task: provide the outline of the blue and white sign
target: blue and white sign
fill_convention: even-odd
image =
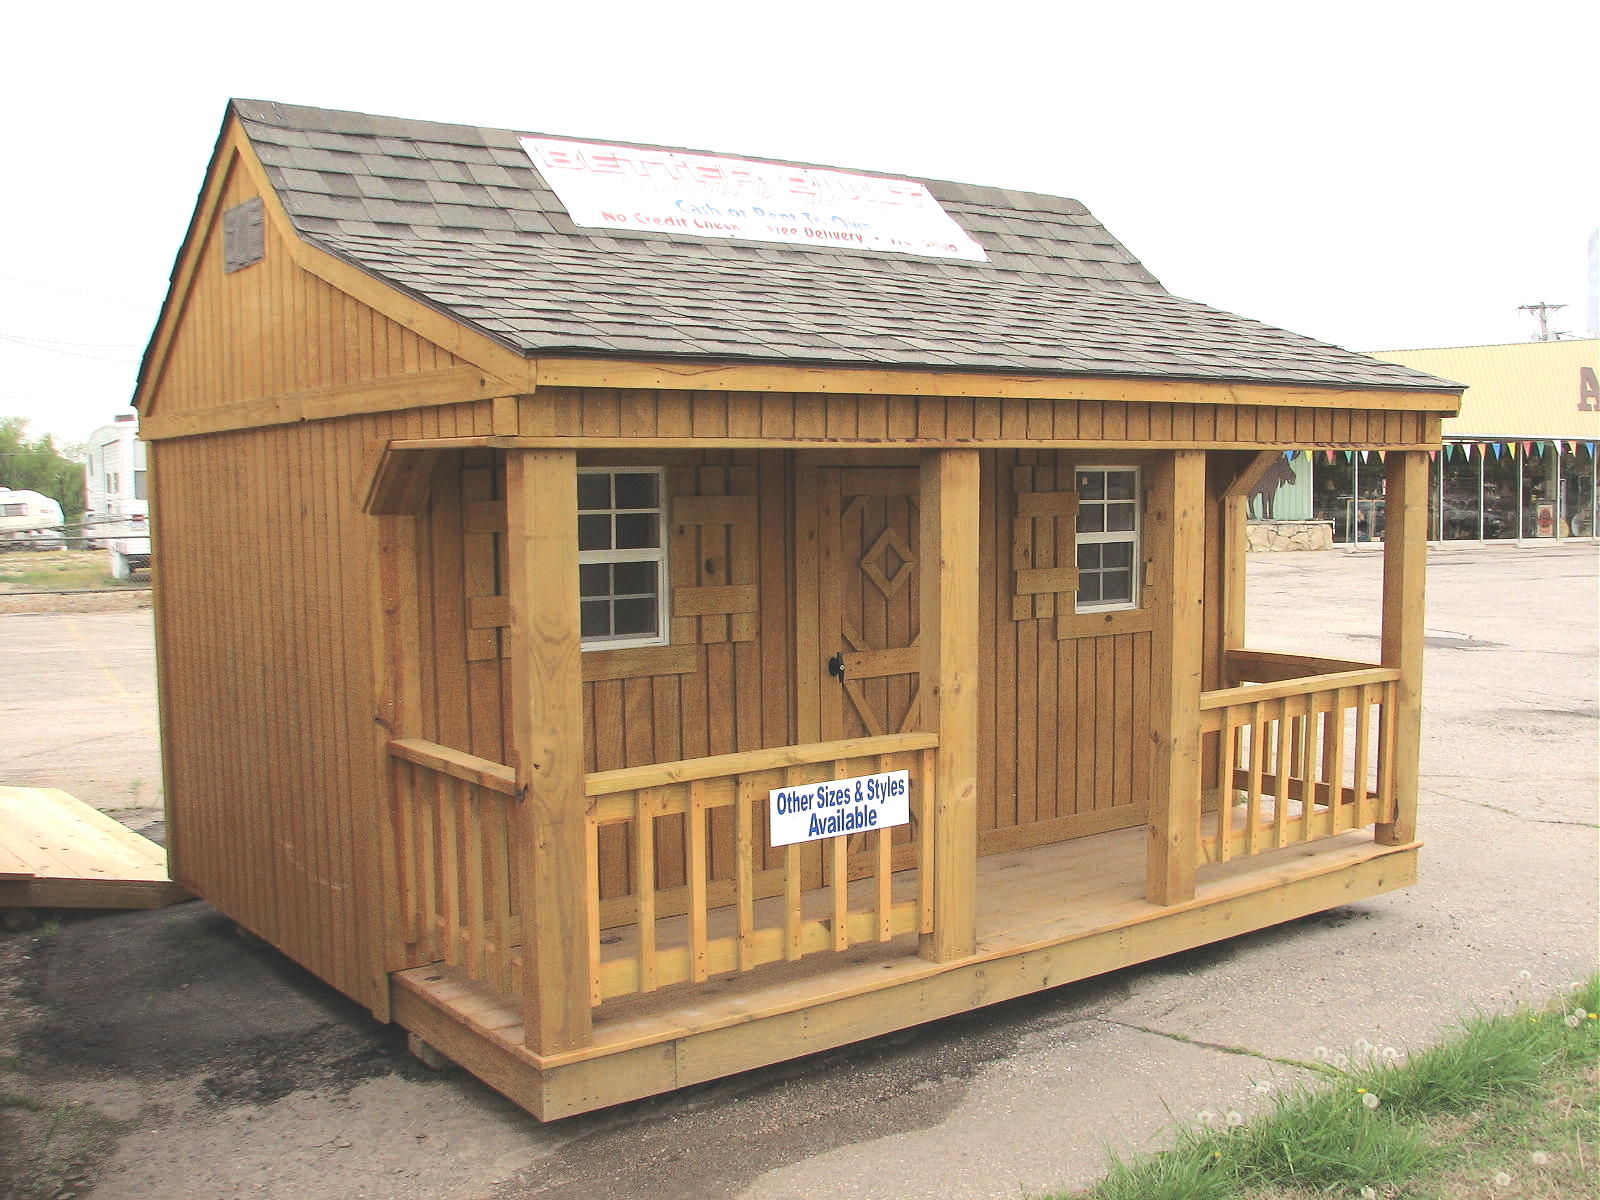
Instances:
[[[769,796],[771,845],[781,846],[909,824],[910,771],[899,770],[876,774],[793,786],[771,790]]]

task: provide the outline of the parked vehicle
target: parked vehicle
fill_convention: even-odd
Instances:
[[[107,549],[110,555],[110,574],[119,579],[127,579],[133,570],[149,568],[152,550],[149,533],[145,446],[137,437],[137,417],[131,414],[117,416],[113,423],[95,430],[89,439],[85,467],[84,547]]]
[[[56,500],[37,492],[0,487],[0,550],[33,549],[59,549],[64,545],[63,530],[64,520],[62,508]]]

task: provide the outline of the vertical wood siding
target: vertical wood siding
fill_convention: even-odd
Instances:
[[[152,410],[168,416],[305,390],[327,388],[460,364],[460,359],[294,265],[270,220],[265,224],[265,258],[256,265],[224,275],[221,212],[258,194],[244,171],[234,168],[227,177],[217,221],[199,235],[200,262],[181,312]]]

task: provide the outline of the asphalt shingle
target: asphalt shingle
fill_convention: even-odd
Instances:
[[[232,104],[301,236],[527,353],[615,354],[942,367],[976,370],[1322,384],[1347,387],[1446,389],[1438,379],[1173,296],[1077,200],[957,183],[919,180],[990,256],[984,263],[894,254],[580,227],[572,219],[519,147],[518,133],[250,101]]]

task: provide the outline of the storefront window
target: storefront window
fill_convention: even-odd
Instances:
[[[1364,461],[1357,460],[1356,469],[1356,499],[1354,507],[1354,531],[1352,540],[1359,542],[1379,541],[1383,539],[1386,518],[1385,505],[1385,491],[1386,465],[1384,458],[1377,452],[1369,452]]]
[[[1560,530],[1561,535],[1580,537],[1594,536],[1595,457],[1584,448],[1569,446],[1562,451],[1560,458],[1562,480]]]
[[[1553,445],[1541,444],[1530,453],[1524,448],[1522,456],[1522,506],[1523,536],[1529,538],[1554,538],[1557,533],[1557,511],[1559,480],[1558,460]]]
[[[1517,458],[1503,448],[1499,456],[1490,448],[1483,458],[1483,536],[1485,540],[1513,540],[1519,537],[1520,509],[1519,467]]]
[[[1441,535],[1442,540],[1478,540],[1480,536],[1481,457],[1470,456],[1467,447],[1463,446],[1443,455],[1441,503],[1440,507]]]
[[[1343,453],[1336,453],[1332,462],[1324,460],[1317,462],[1314,474],[1312,511],[1313,519],[1332,522],[1333,540],[1337,542],[1350,542],[1354,494],[1354,463]]]

